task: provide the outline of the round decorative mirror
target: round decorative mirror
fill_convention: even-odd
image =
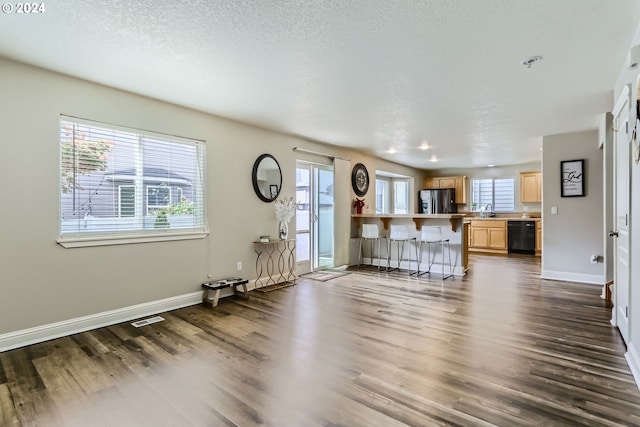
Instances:
[[[277,199],[280,192],[282,183],[282,174],[279,164],[273,156],[269,154],[261,154],[254,163],[252,174],[252,180],[254,189],[258,197],[265,202],[271,202]]]

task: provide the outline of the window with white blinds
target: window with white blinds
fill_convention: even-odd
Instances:
[[[409,204],[409,182],[406,180],[393,180],[394,188],[393,194],[394,202],[394,214],[408,214]]]
[[[390,214],[390,179],[376,177],[376,203],[375,207],[376,211],[376,214]]]
[[[407,214],[409,207],[409,179],[396,179],[384,176],[376,176],[376,214]]]
[[[82,239],[99,239],[142,238],[150,236],[174,236],[206,232],[204,189],[204,170],[205,142],[133,129],[76,118],[60,116],[60,242]]]
[[[515,207],[514,178],[489,178],[487,179],[471,179],[471,197],[472,205],[476,211],[485,210],[490,206],[493,212],[515,212]]]

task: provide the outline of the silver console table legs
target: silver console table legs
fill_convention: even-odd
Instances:
[[[296,268],[295,252],[296,248],[296,239],[288,239],[286,240],[271,240],[267,242],[254,241],[256,256],[256,274],[255,289],[264,292],[281,288],[295,285],[297,277],[295,272]]]

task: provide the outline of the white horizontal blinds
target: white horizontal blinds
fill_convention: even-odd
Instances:
[[[123,234],[150,233],[163,233],[204,230],[204,146],[202,142],[125,128],[63,116],[60,121],[61,185],[61,235],[68,236],[93,234],[110,236]]]
[[[405,214],[409,213],[408,208],[409,182],[405,180],[393,180],[394,188],[394,209],[393,213],[398,214]]]
[[[390,208],[389,204],[390,196],[390,180],[378,177],[376,177],[376,214],[386,214],[390,213]]]
[[[499,212],[515,212],[514,193],[514,178],[502,178],[500,179],[494,179],[494,211]]]
[[[472,179],[471,183],[472,191],[472,203],[476,203],[476,209],[479,210],[489,204],[493,204],[493,179]]]
[[[515,212],[514,187],[514,178],[498,178],[494,179],[471,179],[472,203],[476,203],[476,210],[480,210],[481,208],[485,208],[490,204],[494,212]]]
[[[142,139],[143,167],[143,184],[144,192],[142,204],[145,215],[157,216],[158,213],[166,213],[173,218],[174,226],[195,228],[204,226],[204,206],[202,202],[203,169],[201,159],[202,153],[198,144],[188,143],[145,135]],[[180,223],[175,220],[179,217]]]

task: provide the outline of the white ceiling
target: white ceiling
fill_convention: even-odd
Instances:
[[[143,0],[58,0],[44,2],[46,11],[38,15],[0,14],[0,55],[92,81],[272,129],[336,145],[354,147],[403,164],[424,168],[467,167],[521,163],[540,160],[541,136],[596,128],[601,114],[612,108],[612,89],[625,61],[640,18],[640,0],[216,0],[163,1]],[[528,70],[519,63],[531,55],[545,58]],[[425,139],[432,149],[418,149]],[[433,154],[441,161],[429,162]]]

